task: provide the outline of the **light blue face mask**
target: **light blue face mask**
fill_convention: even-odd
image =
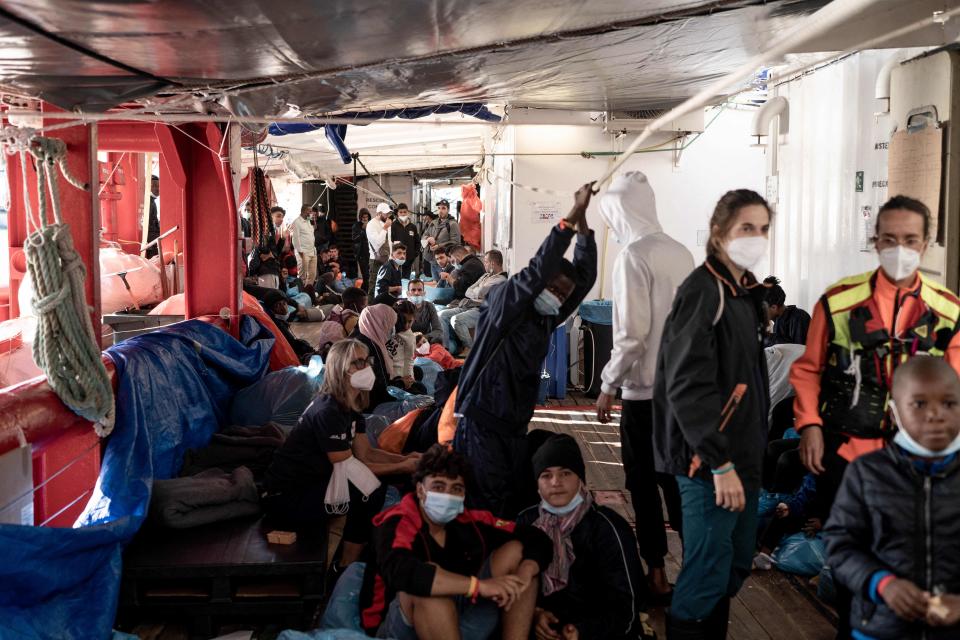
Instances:
[[[561,308],[562,304],[558,297],[549,290],[544,289],[534,301],[534,307],[537,313],[544,316],[558,316]]]
[[[294,314],[297,310],[296,308],[289,305],[287,305],[287,316]]]
[[[405,259],[394,259],[395,264],[398,266],[402,266],[406,263]]]
[[[432,522],[439,525],[445,525],[453,520],[464,511],[464,497],[453,495],[446,493],[427,491],[423,506],[425,513]]]
[[[540,505],[543,510],[553,515],[560,516],[569,514],[582,504],[584,499],[581,493],[579,491],[572,500],[566,506],[558,507],[549,504],[546,500],[542,500]]]
[[[893,418],[897,425],[898,430],[893,439],[895,443],[910,453],[917,456],[931,458],[944,457],[960,451],[960,434],[944,449],[940,451],[934,451],[925,447],[918,442],[903,428],[896,405],[891,399],[889,405]]]
[[[408,299],[412,304],[418,305],[422,304],[424,300],[424,296],[420,295],[416,296],[409,296]]]

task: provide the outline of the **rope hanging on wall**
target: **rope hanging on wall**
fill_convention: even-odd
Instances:
[[[66,165],[66,145],[63,140],[18,134],[12,135],[2,134],[9,155],[19,151],[23,181],[23,194],[28,226],[33,227],[24,244],[27,268],[33,284],[35,296],[31,301],[37,318],[37,331],[33,346],[33,358],[40,369],[46,374],[49,384],[65,405],[82,417],[93,422],[96,433],[101,437],[108,436],[114,427],[115,411],[113,391],[95,334],[85,296],[86,269],[74,245],[69,225],[62,222],[57,169],[70,184],[87,192],[90,187],[71,176]],[[26,172],[28,152],[36,161],[39,220],[34,219],[31,209]],[[55,223],[48,224],[48,192]]]
[[[272,222],[269,215],[270,206],[267,191],[265,173],[260,167],[255,167],[251,179],[250,205],[251,209],[251,234],[254,246],[260,247],[269,244],[272,228]]]

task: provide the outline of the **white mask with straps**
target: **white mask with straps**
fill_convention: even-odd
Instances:
[[[960,451],[960,433],[945,449],[938,451],[934,451],[925,447],[918,442],[903,428],[896,405],[893,400],[890,400],[889,405],[890,410],[898,429],[893,439],[894,442],[910,453],[917,456],[931,458],[944,457]]]
[[[882,269],[889,278],[895,281],[903,280],[915,273],[919,267],[921,259],[921,255],[918,251],[899,245],[898,246],[884,249],[879,252],[879,258]]]
[[[767,253],[769,242],[768,238],[761,236],[735,238],[727,243],[725,250],[731,261],[738,267],[745,270],[751,270],[760,262]]]

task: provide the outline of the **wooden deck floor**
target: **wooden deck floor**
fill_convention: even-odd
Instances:
[[[827,607],[818,601],[802,579],[773,570],[765,572],[756,570],[732,603],[728,639],[733,640],[832,640],[835,635],[835,616]],[[549,405],[537,411],[531,426],[570,434],[578,440],[587,464],[587,484],[599,501],[619,512],[634,526],[636,520],[624,482],[620,454],[618,413],[613,423],[604,425],[597,422],[593,410],[589,409],[590,400],[575,395],[562,401],[551,400]],[[669,554],[666,563],[669,579],[674,582],[679,572],[682,554],[679,536],[668,529]],[[650,610],[653,625],[660,638],[665,638],[664,609]]]

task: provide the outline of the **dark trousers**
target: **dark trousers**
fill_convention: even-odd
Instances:
[[[327,514],[324,503],[326,486],[314,490],[299,492],[283,492],[265,497],[263,501],[263,506],[268,518],[278,526],[298,530],[315,530],[320,526],[325,526],[331,516]],[[372,520],[382,509],[387,488],[383,484],[367,498],[354,485],[349,484],[350,504],[346,517],[343,534],[343,541],[361,544],[370,542],[372,531]]]
[[[706,620],[723,599],[735,596],[751,571],[753,554],[756,545],[758,491],[747,489],[745,511],[736,513],[717,506],[713,482],[697,477],[692,479],[682,476],[677,477],[682,502],[684,523],[684,555],[682,569],[675,586],[670,613],[672,618],[687,621]]]
[[[533,483],[533,478],[522,475],[523,461],[527,446],[524,434],[526,427],[519,429],[509,429],[504,424],[492,429],[482,425],[478,422],[464,417],[459,420],[453,444],[455,449],[469,460],[472,472],[467,493],[468,504],[471,508],[488,510],[498,517],[506,519],[514,519],[519,510],[529,505],[518,504],[524,484]]]
[[[825,471],[817,476],[816,493],[810,515],[820,517],[825,521],[830,512],[845,471],[849,463],[836,452],[847,441],[847,437],[837,434],[831,433],[824,431],[824,451],[823,464]],[[848,640],[851,636],[850,617],[853,597],[851,592],[841,584],[835,583],[837,592],[836,599],[836,607],[838,618],[838,630],[836,638],[840,640]]]
[[[792,493],[800,487],[803,478],[807,472],[800,459],[798,438],[797,439],[773,440],[768,443],[765,455],[763,471],[763,486],[767,491],[775,493]]]
[[[363,279],[364,287],[368,287],[370,279],[370,269],[369,267],[370,263],[369,258],[365,255],[357,258],[357,271],[356,276]]]
[[[802,530],[806,517],[801,514],[791,514],[784,518],[773,517],[767,525],[760,537],[758,546],[761,550],[766,549],[770,551],[775,550],[784,536],[793,534]]]
[[[375,259],[370,259],[368,267],[368,276],[365,281],[365,284],[368,296],[371,300],[376,296],[376,284],[377,276],[382,265]]]
[[[674,475],[655,472],[652,435],[653,423],[653,403],[649,400],[639,401],[623,400],[620,425],[623,463],[626,488],[630,491],[637,524],[636,531],[641,556],[649,568],[660,568],[664,566],[664,558],[668,551],[660,489],[662,488],[671,527],[678,533],[682,532],[682,510],[679,492]]]

